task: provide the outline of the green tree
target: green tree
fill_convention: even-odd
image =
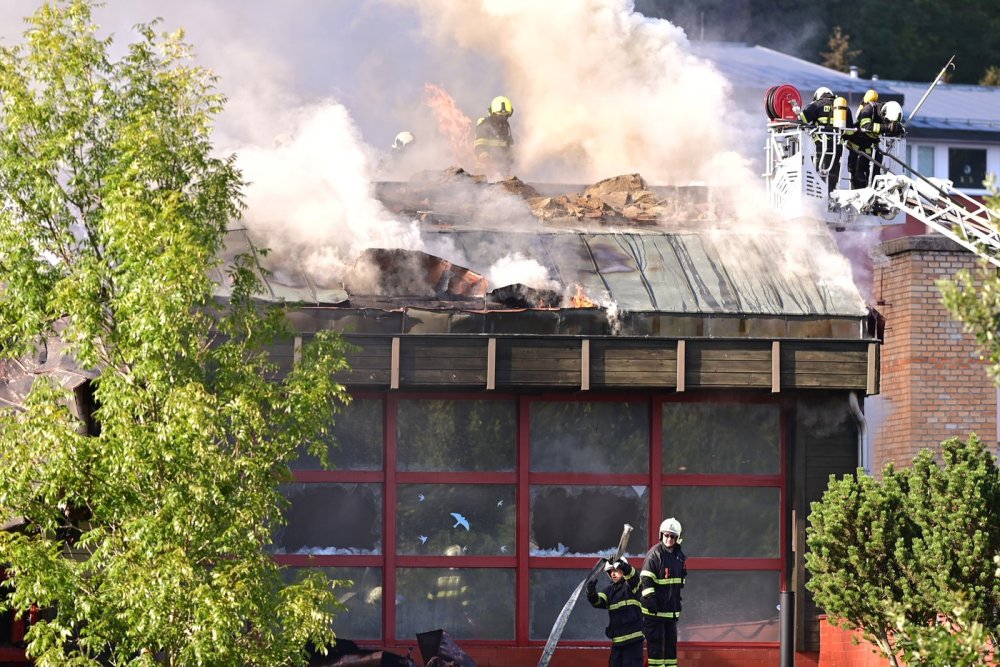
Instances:
[[[926,617],[928,610],[906,610],[902,605],[907,584],[905,570],[907,562],[899,557],[907,552],[915,529],[905,510],[905,500],[908,492],[906,476],[889,467],[885,469],[881,483],[859,469],[857,475],[837,480],[832,477],[828,488],[821,501],[812,504],[807,539],[806,565],[812,575],[806,587],[813,593],[816,603],[825,609],[831,621],[850,629],[858,628],[897,666],[898,660],[891,640],[897,617],[902,615],[911,620],[917,615]]]
[[[940,454],[943,466],[929,449],[919,453],[911,467],[897,472],[889,465],[880,481],[862,474],[831,482],[821,502],[812,504],[806,563],[813,577],[808,585],[816,600],[843,627],[860,630],[895,665],[902,658],[907,664],[946,665],[981,665],[989,646],[1000,640],[1000,587],[995,564],[1000,551],[1000,528],[993,517],[1000,502],[1000,470],[993,455],[974,434],[964,443],[955,438],[942,443]]]
[[[963,270],[959,271],[953,280],[940,280],[936,283],[941,292],[944,304],[954,318],[963,322],[965,329],[973,335],[981,351],[981,357],[989,362],[988,370],[995,383],[1000,383],[1000,292],[1000,279],[993,270],[987,268],[985,263],[975,271]],[[994,177],[990,176],[986,185],[992,196],[988,198],[987,205],[995,212],[1000,211],[1000,196],[997,192]]]
[[[827,44],[830,51],[821,53],[823,66],[843,72],[847,72],[861,53],[860,49],[850,49],[850,35],[844,33],[839,25],[834,27]]]
[[[242,180],[231,159],[212,157],[210,123],[223,104],[209,72],[189,64],[190,51],[181,34],[156,35],[153,24],[136,27],[138,38],[118,61],[109,57],[111,40],[98,38],[89,0],[71,0],[42,6],[29,20],[23,45],[0,48],[0,359],[15,359],[56,338],[82,368],[92,369],[98,431],[87,433],[69,407],[71,395],[44,376],[37,377],[23,405],[0,415],[0,517],[25,517],[24,530],[0,534],[0,559],[9,575],[7,604],[23,615],[35,604],[43,613],[27,634],[28,652],[38,664],[282,665],[303,663],[309,641],[322,648],[334,640],[331,623],[337,604],[330,583],[316,574],[287,585],[266,551],[284,504],[278,489],[299,442],[321,442],[344,389],[331,379],[344,365],[340,339],[320,337],[293,371],[278,382],[262,346],[286,333],[281,310],[260,311],[253,303],[260,271],[255,254],[237,258],[229,273],[232,295],[226,304],[217,303],[208,270],[217,265],[229,222],[240,214]]]
[[[982,86],[1000,86],[1000,66],[992,65],[987,67],[978,83]]]

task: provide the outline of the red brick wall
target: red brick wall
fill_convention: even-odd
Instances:
[[[943,304],[935,281],[952,277],[961,268],[975,268],[974,255],[944,237],[927,235],[895,239],[881,244],[887,260],[876,267],[873,283],[873,296],[886,321],[884,342],[881,355],[881,423],[871,424],[872,470],[878,472],[891,460],[898,467],[908,464],[920,449],[937,447],[941,441],[951,437],[967,438],[974,431],[986,443],[996,443],[996,389],[986,372],[972,337],[964,333],[961,323],[951,319]]]
[[[859,632],[849,632],[829,623],[826,617],[822,617],[820,623],[821,646],[819,660],[819,667],[887,667],[891,662],[884,657],[878,648],[862,639]]]

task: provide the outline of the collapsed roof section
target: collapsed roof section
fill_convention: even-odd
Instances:
[[[870,312],[848,276],[830,274],[826,259],[841,256],[826,229],[729,230],[715,222],[710,229],[698,229],[697,222],[707,220],[711,204],[703,188],[654,190],[637,175],[618,177],[587,188],[562,187],[570,194],[549,195],[557,186],[530,186],[514,178],[498,184],[474,183],[478,190],[467,187],[474,178],[452,169],[439,179],[424,178],[405,183],[379,184],[380,199],[388,209],[421,221],[421,238],[425,248],[450,248],[450,257],[439,257],[417,249],[370,248],[356,258],[353,270],[335,285],[323,287],[293,260],[282,263],[266,278],[267,300],[294,303],[306,307],[294,316],[301,331],[330,327],[362,333],[493,333],[584,335],[834,338],[867,338],[872,336]],[[487,280],[492,268],[513,255],[543,268],[547,284],[530,286],[516,280],[496,285]],[[505,203],[504,210],[513,211],[510,225],[482,221],[483,190],[500,191],[525,205],[520,213]],[[247,249],[250,241],[244,230],[232,231],[227,250],[231,254]],[[663,219],[686,212],[688,224],[671,225]],[[225,279],[219,273],[220,296],[226,296]]]

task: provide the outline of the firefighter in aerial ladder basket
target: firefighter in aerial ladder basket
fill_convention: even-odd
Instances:
[[[901,123],[902,109],[898,102],[890,101],[880,105],[877,92],[869,89],[858,112],[856,130],[845,138],[853,149],[849,158],[849,168],[851,175],[853,188],[861,188],[870,186],[873,180],[881,171],[879,164],[883,162],[882,154],[879,149],[881,137],[903,137],[904,129]]]
[[[802,123],[818,128],[814,135],[814,142],[816,154],[816,169],[827,174],[829,191],[835,189],[839,177],[842,148],[839,141],[835,141],[833,130],[835,96],[829,87],[824,87],[817,88],[809,105],[802,109],[799,116]]]
[[[475,132],[474,150],[478,172],[485,173],[490,182],[509,178],[512,164],[512,147],[514,143],[509,123],[509,118],[513,112],[512,102],[506,97],[497,95],[491,102],[487,116],[478,119]]]

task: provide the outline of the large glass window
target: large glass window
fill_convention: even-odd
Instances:
[[[530,552],[532,556],[581,556],[594,557],[607,556],[615,550],[625,522],[636,527],[646,526],[648,519],[648,488],[644,486],[619,486],[545,485],[531,487],[531,521]],[[641,553],[634,543],[629,553]],[[642,541],[640,530],[636,542]]]
[[[780,554],[779,532],[780,518],[780,489],[771,487],[670,486],[663,488],[663,517],[673,516],[681,519],[684,530],[685,546],[701,557],[756,558],[778,558]]]
[[[275,531],[273,548],[275,554],[297,554],[356,555],[381,553],[382,535],[382,485],[357,483],[296,483],[282,486],[282,490],[290,504],[285,513],[286,524]]]
[[[928,177],[933,177],[935,174],[935,148],[932,146],[917,146],[916,167],[919,174]]]
[[[428,555],[498,555],[514,553],[516,516],[515,489],[513,485],[484,484],[480,485],[464,484],[403,484],[398,487],[397,500],[397,553]]]
[[[986,150],[971,148],[949,148],[949,178],[956,187],[967,189],[983,189],[986,176]]]
[[[571,595],[589,574],[589,570],[561,569],[536,569],[531,572],[530,581],[530,608],[529,612],[530,636],[531,640],[546,640],[558,615]],[[587,602],[585,590],[581,590],[577,601],[562,632],[561,639],[566,641],[579,640],[607,641],[604,630],[608,622],[608,613],[604,610],[596,610]],[[599,580],[598,590],[606,589],[606,583],[610,583],[607,577],[602,574]]]
[[[403,400],[398,403],[397,424],[397,469],[403,471],[513,471],[516,458],[516,405],[514,401]]]
[[[649,416],[647,403],[559,401],[538,401],[530,404],[531,471],[540,472],[642,473],[648,471],[649,449]]]
[[[477,639],[510,640],[514,638],[514,571],[505,569],[465,568],[401,568],[396,570],[397,582],[396,611],[396,639],[412,640],[417,633],[443,628],[457,639]]]
[[[341,470],[378,470],[382,468],[383,452],[383,402],[379,399],[355,399],[348,405],[343,407],[340,413],[334,416],[334,424],[331,430],[332,440],[327,443],[327,453],[328,463],[331,468]],[[293,469],[313,470],[322,468],[319,459],[307,453],[303,448],[302,455],[291,465]]]
[[[684,641],[740,643],[745,642],[779,642],[777,607],[780,589],[780,579],[778,571],[718,571],[689,569],[686,584],[682,592],[683,608],[681,620],[678,624],[679,640]]]
[[[341,582],[334,589],[337,598],[346,609],[337,611],[333,627],[338,639],[359,640],[381,639],[383,594],[382,569],[374,567],[324,567],[308,569],[322,572],[329,580]],[[283,571],[288,582],[294,581],[303,568],[297,567],[287,567]]]
[[[780,408],[774,404],[732,403],[695,403],[680,402],[662,404],[663,445],[663,470],[665,474],[688,473],[713,474],[776,474],[780,469]]]

